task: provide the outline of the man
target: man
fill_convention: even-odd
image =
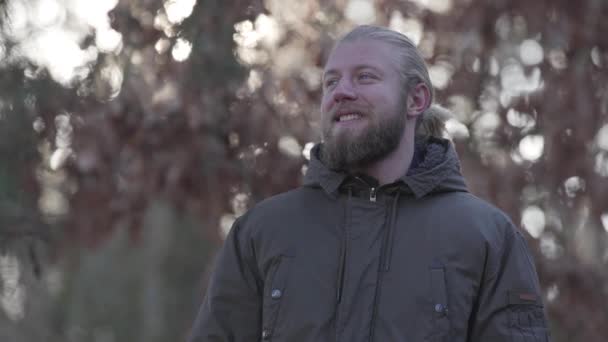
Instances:
[[[455,152],[449,141],[440,138],[441,125],[433,101],[433,89],[423,60],[410,40],[396,32],[374,26],[359,26],[337,43],[328,59],[323,76],[322,123],[323,143],[312,149],[309,167],[302,187],[263,201],[236,221],[220,253],[203,303],[195,323],[190,341],[239,342],[263,341],[316,342],[489,341],[549,341],[536,271],[522,235],[502,212],[467,192]]]

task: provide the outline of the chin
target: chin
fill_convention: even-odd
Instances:
[[[338,133],[334,135],[334,142],[338,144],[343,144],[350,145],[354,143],[359,140],[362,135],[361,132],[336,132]]]
[[[333,133],[337,135],[340,134],[356,134],[358,135],[365,131],[367,127],[366,125],[356,124],[354,125],[334,125],[332,129]]]

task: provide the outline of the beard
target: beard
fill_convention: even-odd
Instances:
[[[382,118],[377,115],[366,115],[370,122],[368,126],[357,132],[346,129],[336,132],[332,130],[334,124],[333,115],[324,115],[329,119],[324,122],[323,131],[323,138],[324,142],[320,155],[322,162],[330,169],[335,170],[350,171],[368,166],[382,159],[395,150],[398,146],[404,133],[406,122],[405,116],[395,110],[393,115],[386,118]],[[374,118],[378,118],[378,120],[370,120]]]

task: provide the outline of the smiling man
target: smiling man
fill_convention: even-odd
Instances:
[[[359,26],[338,41],[328,59],[323,76],[322,123],[323,142],[314,147],[303,187],[262,201],[236,221],[220,253],[203,303],[189,341],[246,342],[256,341],[323,342],[393,342],[418,341],[465,342],[548,341],[545,315],[535,268],[524,239],[505,214],[469,193],[461,174],[457,156],[450,142],[441,138],[442,128],[438,107],[433,105],[433,89],[424,61],[410,40],[401,34],[381,27]]]

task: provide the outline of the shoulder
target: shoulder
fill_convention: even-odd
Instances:
[[[473,260],[486,260],[487,272],[494,274],[499,268],[504,256],[516,250],[522,253],[527,253],[524,238],[519,230],[506,213],[490,203],[469,193],[461,192],[444,194],[437,196],[436,205],[441,206],[434,208],[441,218],[434,222],[438,231],[438,239],[447,254],[462,255],[468,255]]]
[[[470,213],[475,215],[476,223],[475,228],[488,239],[493,240],[499,240],[512,237],[518,230],[508,215],[503,211],[492,204],[480,198],[469,193],[468,195],[469,199],[468,200],[470,207]]]
[[[322,191],[318,188],[304,187],[300,187],[281,193],[272,196],[262,200],[255,205],[251,210],[254,211],[261,212],[269,210],[274,210],[278,208],[288,208],[298,203],[309,201],[322,195]]]
[[[501,249],[505,242],[512,239],[518,233],[518,229],[507,214],[492,204],[468,192],[454,192],[437,196],[435,205],[441,208],[442,217],[445,228],[443,232],[449,235],[457,235],[463,237],[467,237],[488,245],[493,249]]]
[[[294,256],[297,252],[299,244],[307,233],[310,227],[315,227],[315,224],[310,224],[310,220],[315,218],[322,219],[327,217],[324,206],[330,208],[323,202],[330,202],[329,197],[324,194],[322,190],[305,187],[301,187],[265,199],[256,204],[238,219],[232,229],[240,244],[247,247],[256,260],[260,269],[265,269],[266,265],[279,255],[288,256]]]
[[[437,199],[442,202],[440,204],[449,215],[456,215],[468,221],[482,223],[492,223],[500,225],[512,225],[511,220],[507,214],[489,202],[474,195],[468,192],[453,192],[440,196],[443,198]]]
[[[308,187],[299,187],[292,190],[269,197],[257,203],[252,207],[242,216],[238,220],[243,229],[247,230],[254,234],[262,230],[271,230],[275,227],[285,226],[285,222],[292,222],[301,218],[311,212],[314,212],[316,207],[326,206],[331,200],[321,189]]]
[[[282,216],[281,214],[293,213],[295,211],[300,211],[303,207],[307,207],[313,205],[319,201],[326,201],[329,199],[323,193],[321,189],[306,187],[299,187],[289,191],[272,196],[261,201],[256,204],[249,210],[251,219],[267,219],[271,217]]]

